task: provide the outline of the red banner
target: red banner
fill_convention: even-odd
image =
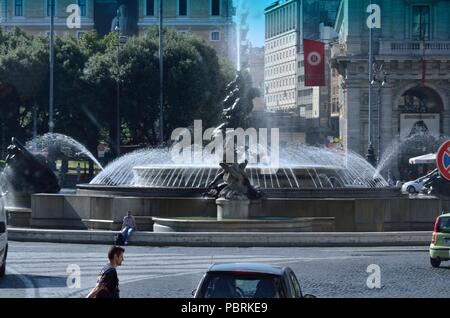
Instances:
[[[325,86],[325,44],[321,42],[307,39],[304,39],[304,55],[305,77],[305,86]]]

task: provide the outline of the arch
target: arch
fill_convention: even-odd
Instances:
[[[399,90],[394,99],[393,107],[393,111],[400,111],[399,107],[400,101],[403,95],[410,90],[416,88],[424,87],[432,90],[439,95],[443,105],[443,112],[450,111],[450,107],[448,98],[446,94],[438,87],[430,83],[428,83],[424,86],[419,86],[421,85],[416,82],[405,85],[404,85],[402,89]]]
[[[401,88],[396,94],[393,99],[392,112],[392,135],[399,137],[400,129],[400,115],[406,113],[436,113],[440,114],[440,134],[445,134],[447,129],[445,121],[446,114],[450,114],[450,107],[447,94],[441,89],[431,83],[427,83],[422,85],[416,81],[401,86]],[[418,135],[417,139],[411,140],[405,139],[406,144],[398,153],[397,158],[391,167],[403,180],[411,180],[423,175],[431,167],[423,166],[412,166],[408,165],[408,158],[435,151],[440,139],[427,134],[423,135]],[[410,92],[414,98],[410,100],[412,107],[403,109],[399,105],[405,105],[405,101],[401,99]],[[422,97],[428,99],[427,108],[415,108],[419,105],[426,105],[419,102]]]

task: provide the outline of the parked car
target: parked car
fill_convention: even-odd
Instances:
[[[421,192],[424,187],[424,184],[428,181],[429,177],[428,176],[424,176],[415,180],[407,182],[403,184],[401,189],[403,193],[416,194]]]
[[[198,298],[278,298],[316,298],[312,295],[303,295],[299,282],[291,268],[254,263],[227,263],[225,264],[215,264],[211,266],[201,280],[196,290],[193,291],[193,297]]]
[[[7,231],[6,214],[4,205],[1,196],[0,198],[0,277],[5,275],[6,269],[6,261],[8,248]],[[2,195],[0,192],[0,196]]]
[[[446,261],[450,260],[450,213],[446,214],[443,214],[437,218],[435,224],[430,247],[430,262],[433,267],[439,267],[442,261]]]

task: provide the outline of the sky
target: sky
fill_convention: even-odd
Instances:
[[[264,46],[265,29],[264,16],[264,9],[268,6],[277,0],[235,0],[235,5],[237,9],[237,15],[239,16],[240,11],[240,7],[244,5],[248,7],[249,11],[249,17],[247,22],[249,26],[249,33],[248,38],[252,43],[254,47],[260,47]]]

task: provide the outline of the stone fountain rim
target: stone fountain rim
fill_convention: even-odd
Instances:
[[[287,222],[291,224],[297,222],[325,221],[333,221],[336,219],[333,217],[281,217],[277,218],[268,216],[266,221],[263,216],[259,218],[239,219],[227,219],[217,220],[213,217],[205,217],[205,220],[198,219],[194,220],[189,220],[188,218],[178,217],[168,218],[152,217],[152,221],[156,222],[171,222],[185,224],[192,224],[199,223],[204,224],[215,223],[213,224],[222,223],[230,224],[237,223],[242,223],[242,222],[250,224],[254,223],[257,224],[277,224]]]

